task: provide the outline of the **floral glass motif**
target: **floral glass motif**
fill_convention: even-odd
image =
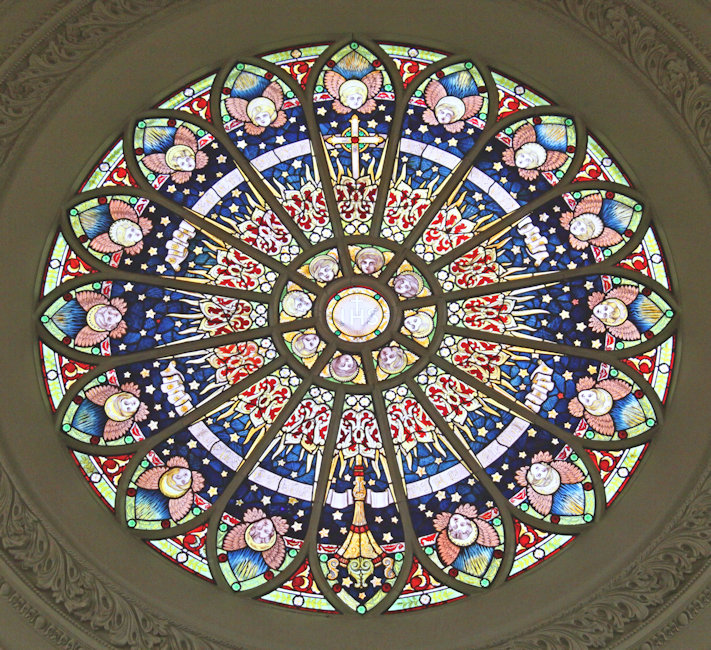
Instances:
[[[133,534],[189,572],[251,598],[303,611],[354,614],[392,613],[432,607],[496,587],[554,555],[603,515],[637,468],[664,414],[673,368],[677,308],[649,207],[613,158],[578,119],[519,81],[480,63],[410,45],[362,40],[304,46],[233,62],[181,89],[131,122],[130,137],[120,139],[96,162],[61,216],[41,278],[38,312],[42,375],[60,435],[91,488]]]

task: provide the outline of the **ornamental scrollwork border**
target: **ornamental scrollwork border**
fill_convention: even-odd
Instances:
[[[33,627],[50,641],[64,648],[82,647],[82,642],[72,637],[71,626],[75,626],[100,645],[144,647],[218,648],[213,642],[135,604],[71,555],[33,512],[21,496],[6,470],[0,465],[0,557],[19,574],[38,602],[32,603],[0,577],[0,597],[7,599]],[[581,604],[536,627],[492,646],[509,648],[612,647],[649,626],[673,604],[711,558],[711,473],[705,474],[675,518],[652,543],[645,555]],[[187,0],[81,0],[73,11],[65,10],[52,29],[42,31],[34,42],[29,29],[23,54],[0,78],[0,182],[9,174],[7,159],[31,130],[29,126],[52,100],[65,77],[120,34],[168,9],[184,4]],[[699,153],[711,164],[711,84],[705,62],[694,57],[673,34],[675,28],[661,17],[657,21],[635,8],[633,0],[529,0],[586,29],[620,54],[650,82],[683,120]],[[680,615],[650,633],[643,647],[658,647],[690,621],[711,599],[711,587],[693,600]],[[69,624],[65,627],[51,621],[34,606],[39,603],[54,610]]]

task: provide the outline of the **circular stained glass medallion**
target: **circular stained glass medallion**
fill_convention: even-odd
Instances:
[[[100,158],[63,213],[42,276],[40,348],[45,385],[64,442],[95,492],[122,524],[184,569],[243,596],[305,611],[357,613],[397,612],[433,607],[503,583],[553,555],[601,516],[635,471],[661,418],[673,367],[675,310],[665,263],[645,201],[612,157],[579,120],[527,86],[483,65],[417,47],[359,41],[281,51],[232,64],[179,90],[131,122],[130,137],[119,140]]]

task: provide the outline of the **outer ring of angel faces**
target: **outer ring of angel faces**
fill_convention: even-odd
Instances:
[[[407,301],[421,295],[423,290],[431,281],[425,282],[422,274],[413,267],[393,274],[385,287],[379,286],[377,292],[383,294],[389,293],[393,304],[399,305],[400,310],[391,314],[390,318],[398,319],[399,324],[395,329],[421,345],[427,346],[435,329],[436,320],[431,311],[422,308],[408,309]],[[390,338],[386,337],[379,341],[374,350],[371,345],[363,347],[366,354],[373,354],[375,363],[381,377],[389,378],[400,374],[413,364],[407,350]],[[352,286],[368,285],[366,278],[377,278],[380,272],[386,265],[386,256],[390,251],[380,247],[361,244],[353,256],[354,275]],[[348,345],[336,351],[327,364],[326,372],[329,379],[339,383],[352,383],[362,370],[358,354]],[[314,313],[319,303],[307,292],[293,287],[283,295],[280,302],[280,313],[295,320],[311,317],[321,318],[322,314]],[[309,365],[322,351],[326,342],[315,328],[304,328],[289,339],[291,352],[302,364]],[[329,284],[340,279],[341,274],[338,256],[324,252],[307,260],[308,275],[329,293]]]

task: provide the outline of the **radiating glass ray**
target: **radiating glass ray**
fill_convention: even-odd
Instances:
[[[649,443],[622,450],[587,450],[601,476],[605,491],[605,496],[608,507],[614,501],[625,486],[642,459],[649,445]]]
[[[538,529],[514,518],[514,526],[516,537],[516,550],[512,568],[509,575],[510,579],[535,566],[545,559],[554,555],[575,538],[575,536],[569,535],[549,533]]]
[[[187,414],[233,385],[243,380],[276,358],[277,354],[273,342],[267,337],[192,352],[124,365],[106,371],[91,381],[71,400],[62,416],[62,431],[74,439],[96,445],[121,445],[136,442],[159,433],[174,420]]]
[[[100,188],[101,187],[138,187],[138,184],[128,171],[124,154],[124,141],[120,137],[108,150],[101,159],[95,166],[80,186],[80,191],[86,191]]]
[[[304,542],[312,509],[316,479],[322,458],[322,451],[329,425],[334,393],[313,386],[307,398],[302,400],[286,422],[277,436],[230,500],[220,519],[217,538],[217,553],[223,575],[233,590],[242,591],[260,586],[289,568]]]
[[[315,582],[309,562],[306,559],[293,576],[281,586],[261,597],[260,600],[303,611],[326,611],[330,613],[338,613],[323,595]]]
[[[671,289],[671,285],[667,265],[662,253],[661,246],[652,226],[646,232],[640,244],[627,256],[617,264],[620,268],[624,268],[637,271],[655,280],[668,289]]]
[[[89,482],[92,489],[100,499],[112,512],[115,508],[116,494],[120,478],[133,455],[129,454],[113,456],[93,455],[71,450],[69,451],[85,479]]]
[[[72,360],[54,351],[43,343],[39,343],[39,354],[42,371],[42,377],[47,394],[49,398],[51,411],[55,411],[58,407],[67,390],[80,378],[95,368],[92,364]]]
[[[141,274],[180,278],[200,283],[268,293],[272,291],[276,274],[245,253],[232,247],[220,238],[185,220],[171,211],[143,197],[113,194],[82,201],[68,210],[68,220],[80,242],[89,253],[110,267]]]
[[[499,513],[490,495],[447,442],[442,434],[406,386],[402,385],[385,393],[387,415],[400,469],[404,482],[412,524],[420,545],[436,564],[459,581],[481,587],[488,587],[495,577],[503,556],[504,532]]]
[[[589,132],[585,157],[580,170],[573,180],[574,182],[591,181],[606,181],[615,182],[629,187],[630,183],[628,178],[620,169],[610,155]]]
[[[214,73],[198,79],[187,86],[180,91],[173,94],[164,101],[157,105],[156,108],[163,109],[181,110],[210,121],[211,117],[210,112],[210,94],[216,75]]]
[[[491,71],[492,76],[497,87],[499,95],[499,106],[498,119],[500,120],[516,112],[536,106],[546,106],[551,104],[551,102],[526,85],[512,79],[496,71]]]
[[[654,291],[635,281],[608,275],[590,275],[557,283],[545,284],[454,301],[449,306],[449,324],[477,331],[490,332],[535,340],[549,341],[585,348],[609,350],[633,347],[659,333],[667,326],[674,314],[670,306]]]
[[[328,157],[333,186],[345,234],[368,234],[382,173],[381,165],[384,149],[389,137],[390,125],[394,112],[394,100],[393,83],[379,59],[365,47],[354,42],[333,54],[319,74],[313,100],[317,121]]]
[[[641,374],[654,389],[662,403],[666,401],[671,381],[675,355],[675,336],[672,336],[650,351],[622,360],[628,365]]]
[[[433,405],[459,438],[471,449],[480,465],[484,468],[503,495],[513,505],[531,516],[555,523],[575,525],[592,521],[596,508],[594,491],[587,468],[572,448],[526,419],[513,413],[495,401],[453,376],[430,364],[416,379]]]
[[[402,44],[387,43],[379,42],[378,44],[391,58],[395,64],[402,78],[403,84],[406,87],[414,80],[417,74],[432,64],[446,57],[446,53],[434,51]]]
[[[296,80],[302,88],[305,88],[307,80],[314,64],[321,53],[329,46],[325,44],[317,44],[265,54],[261,58],[280,67]]]
[[[446,290],[474,287],[505,280],[513,280],[558,271],[583,267],[601,262],[621,249],[637,231],[643,212],[643,207],[637,200],[618,193],[602,190],[583,190],[565,193],[527,214],[466,252],[438,272],[437,276]]]
[[[415,556],[406,583],[398,597],[386,613],[393,613],[427,608],[432,607],[463,598],[465,595],[450,587],[438,582],[424,567]]]
[[[488,107],[488,97],[483,77],[470,61],[448,66],[434,73],[418,86],[410,100],[403,120],[396,169],[391,180],[381,232],[383,236],[401,241],[439,191],[451,172],[458,167],[463,157],[473,148],[486,123]]]
[[[186,523],[210,508],[244,462],[246,458],[284,408],[300,380],[286,366],[255,382],[236,397],[223,404],[204,417],[160,442],[144,456],[132,477],[126,493],[125,517],[129,527],[144,530],[170,529],[176,525]]]
[[[334,593],[351,609],[362,614],[371,609],[390,591],[402,567],[405,549],[404,537],[399,510],[385,460],[381,434],[373,410],[372,397],[368,395],[348,395],[338,431],[335,454],[331,464],[328,487],[318,526],[317,545],[321,570]]]
[[[134,136],[135,154],[141,171],[154,188],[164,196],[189,209],[241,239],[254,248],[284,263],[288,263],[302,251],[287,227],[270,208],[266,201],[248,181],[235,164],[226,148],[208,131],[186,120],[163,117],[151,117],[138,121]]]
[[[189,571],[210,582],[215,583],[209,566],[205,546],[208,524],[204,523],[187,533],[164,539],[152,540],[145,540],[148,545]]]
[[[46,264],[43,271],[42,282],[40,292],[40,297],[44,297],[63,283],[73,278],[98,272],[75,254],[60,231],[56,235]]]
[[[203,294],[123,281],[104,280],[70,290],[47,307],[40,320],[49,334],[66,345],[94,355],[111,356],[162,347],[177,343],[203,339],[213,336],[238,333],[251,329],[265,326],[267,309],[263,303],[214,295]]]
[[[624,373],[606,363],[584,357],[570,356],[532,350],[528,348],[448,335],[443,341],[438,354],[478,380],[511,397],[557,426],[577,436],[599,440],[614,440],[625,439],[645,433],[658,423],[653,405],[638,384]]]

